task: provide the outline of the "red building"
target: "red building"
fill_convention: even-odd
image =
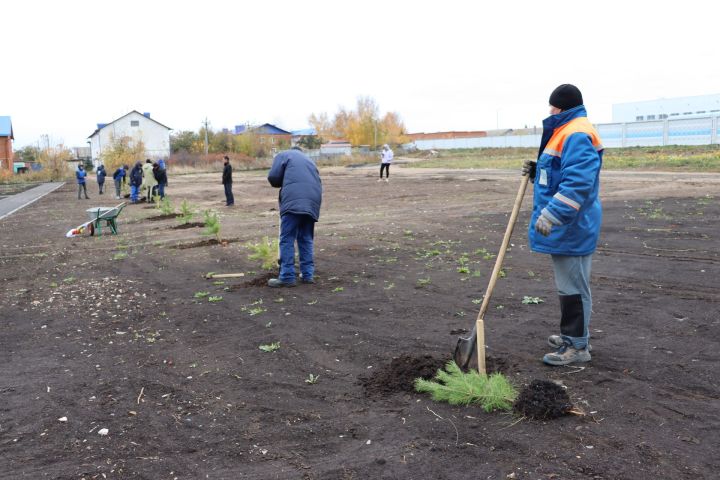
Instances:
[[[12,142],[14,138],[11,120],[10,116],[0,116],[0,169],[5,169],[13,172],[13,153]]]

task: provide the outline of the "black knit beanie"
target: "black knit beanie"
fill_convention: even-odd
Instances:
[[[549,100],[550,105],[565,111],[583,104],[583,100],[581,92],[576,86],[569,84],[562,84],[555,89],[551,94]]]

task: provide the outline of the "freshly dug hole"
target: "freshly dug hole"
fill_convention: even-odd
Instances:
[[[520,392],[520,393],[513,405],[513,411],[526,417],[539,420],[546,420],[558,418],[568,414],[573,406],[565,389],[553,382],[542,380],[535,380]]]
[[[405,354],[391,360],[390,364],[382,366],[370,374],[359,378],[359,384],[363,386],[367,396],[384,396],[401,392],[415,392],[415,378],[430,380],[436,375],[438,370],[444,367],[450,359],[428,355],[414,356]],[[502,359],[488,357],[486,361],[488,373],[500,372],[504,371],[508,364]]]
[[[431,379],[448,360],[428,355],[416,357],[408,355],[401,355],[368,376],[359,377],[359,382],[364,388],[367,396],[384,396],[401,392],[414,392],[414,382],[416,378]]]

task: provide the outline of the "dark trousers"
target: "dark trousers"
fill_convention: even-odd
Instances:
[[[78,184],[78,199],[81,199],[81,193],[84,193],[85,198],[88,199],[86,184],[84,183],[80,183],[82,184]]]
[[[224,187],[226,199],[226,205],[229,206],[234,205],[234,197],[232,191],[232,183],[224,183]]]
[[[384,169],[386,173],[386,177],[389,178],[389,170],[390,164],[388,163],[381,163],[380,172],[380,178],[383,178],[383,171]]]
[[[99,194],[103,194],[104,184],[104,182],[98,182],[99,190]]]
[[[304,279],[312,279],[314,274],[313,246],[314,234],[314,220],[310,215],[286,213],[281,218],[281,229],[279,241],[280,259],[280,266],[279,279],[283,282],[287,282],[291,283],[295,281],[295,275],[294,258],[295,252],[294,245],[297,240],[299,254],[300,268],[301,273]]]

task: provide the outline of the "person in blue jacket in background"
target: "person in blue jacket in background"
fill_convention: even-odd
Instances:
[[[87,194],[86,181],[87,173],[84,168],[82,164],[79,164],[76,171],[76,178],[78,186],[78,199],[81,199],[81,194],[84,193],[85,199],[89,199]]]
[[[143,176],[142,163],[138,160],[129,175],[130,179],[131,195],[131,203],[138,203],[139,199],[139,193],[143,180]]]
[[[125,183],[125,179],[129,168],[127,165],[122,165],[116,169],[116,170],[113,174],[114,186],[115,184],[116,199],[121,199],[121,194],[122,184]]]
[[[269,183],[276,188],[280,188],[279,197],[281,223],[279,241],[280,268],[278,278],[271,278],[268,282],[269,287],[292,287],[296,285],[294,258],[295,253],[294,246],[296,240],[298,245],[301,276],[302,283],[314,283],[314,262],[313,255],[314,225],[319,219],[322,196],[322,185],[318,170],[314,162],[297,147],[279,153],[274,159],[268,178]]]
[[[102,195],[106,176],[107,175],[105,169],[104,165],[100,164],[97,168],[96,173],[97,181],[99,189],[99,194]]]
[[[598,133],[588,120],[580,90],[574,85],[564,84],[557,87],[550,96],[550,116],[543,121],[543,133],[537,162],[527,160],[523,166],[523,173],[534,179],[534,199],[529,231],[530,246],[533,251],[551,255],[561,311],[560,335],[551,335],[547,341],[554,350],[543,357],[545,364],[560,365],[590,361],[589,326],[592,308],[590,284],[591,263],[600,232],[602,211],[599,195],[599,175],[602,163],[603,148]]]

